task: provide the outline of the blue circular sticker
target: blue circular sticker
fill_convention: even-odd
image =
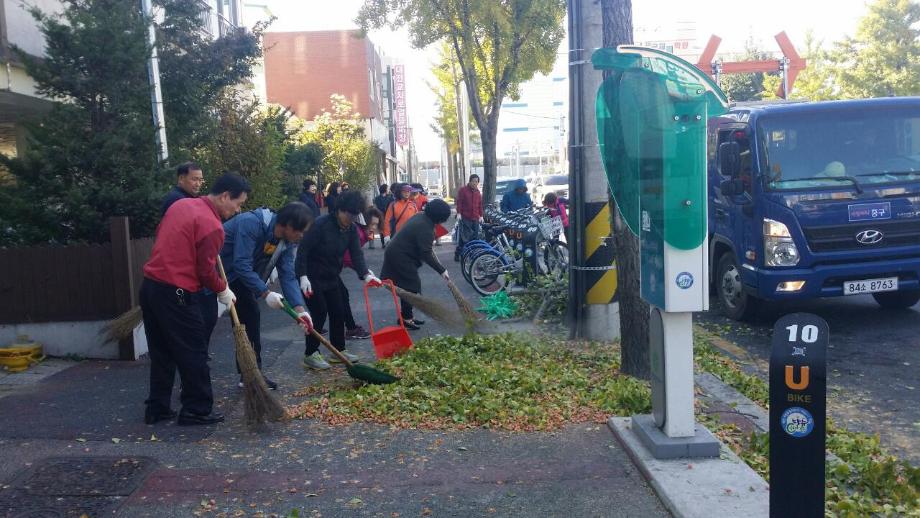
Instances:
[[[797,438],[801,438],[810,434],[814,427],[814,420],[811,414],[806,409],[799,407],[791,407],[784,411],[781,417],[781,425],[783,430],[788,434]]]
[[[687,272],[682,272],[677,275],[676,279],[676,283],[679,288],[684,289],[689,289],[693,285],[694,279],[691,273]]]

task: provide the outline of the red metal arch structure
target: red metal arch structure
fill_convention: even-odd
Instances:
[[[783,80],[776,93],[783,99],[787,98],[786,92],[791,91],[798,73],[806,68],[806,60],[800,57],[784,30],[776,35],[775,38],[783,54],[783,58],[779,60],[764,60],[741,62],[729,62],[713,61],[722,39],[715,35],[711,36],[696,65],[701,71],[710,75],[718,82],[720,74],[781,72]]]

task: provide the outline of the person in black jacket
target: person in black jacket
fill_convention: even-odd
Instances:
[[[366,202],[361,192],[351,191],[338,196],[335,213],[320,216],[300,242],[295,263],[295,274],[299,278],[301,291],[305,294],[307,306],[316,329],[322,329],[327,316],[329,317],[329,335],[331,343],[353,362],[360,361],[357,356],[345,351],[345,304],[339,277],[343,268],[345,252],[349,252],[351,266],[364,282],[373,286],[380,285],[380,280],[368,270],[359,240],[356,224],[365,224],[362,213],[366,207]],[[304,365],[314,369],[328,369],[329,365],[318,351],[319,341],[310,334],[306,338]],[[339,362],[338,358],[333,357],[330,362]]]
[[[318,218],[320,215],[320,209],[316,199],[317,185],[315,181],[311,179],[307,179],[303,181],[303,192],[299,195],[298,200],[303,203],[309,208],[314,219]]]
[[[451,211],[449,205],[441,199],[435,199],[426,204],[424,211],[412,217],[391,240],[385,252],[383,267],[381,273],[382,278],[392,280],[395,285],[409,292],[421,293],[421,280],[418,271],[423,262],[427,264],[446,280],[449,280],[449,273],[433,253],[433,243],[435,239],[435,226],[443,223],[450,217]],[[401,300],[401,313],[407,329],[416,330],[425,322],[413,318],[413,307],[406,300]]]
[[[327,186],[325,200],[328,214],[333,214],[335,213],[337,198],[342,194],[342,188],[340,182],[332,182]]]
[[[393,195],[389,192],[389,188],[387,184],[381,184],[378,189],[380,193],[373,200],[374,205],[380,212],[382,221],[382,215],[385,214],[389,204],[394,200]],[[386,247],[384,232],[379,232],[382,249]],[[370,249],[375,249],[373,240],[370,240],[368,245]]]
[[[172,190],[170,190],[161,202],[161,218],[171,205],[180,199],[197,197],[204,182],[203,173],[201,167],[197,164],[193,162],[187,162],[180,164],[177,168],[177,183]]]

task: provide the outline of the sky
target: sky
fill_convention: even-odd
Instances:
[[[719,51],[738,52],[750,36],[764,50],[777,50],[774,35],[785,30],[794,44],[802,52],[806,32],[811,31],[827,45],[855,32],[859,19],[866,13],[866,2],[862,0],[774,0],[755,2],[744,0],[729,1],[723,0],[633,0],[634,26],[653,30],[657,28],[666,31],[680,22],[695,22],[698,46],[703,48],[711,33],[723,38]],[[425,82],[432,80],[430,70],[436,57],[433,49],[419,50],[410,47],[408,35],[404,30],[394,32],[388,30],[371,32],[370,37],[385,55],[403,60],[406,65],[409,121],[413,128],[419,160],[439,160],[440,142],[430,127],[434,113],[435,97]],[[353,20],[364,0],[334,0],[333,4],[326,0],[246,0],[247,4],[264,3],[277,18],[269,31],[298,31],[348,29],[356,27]]]

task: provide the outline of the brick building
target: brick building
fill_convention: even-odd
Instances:
[[[263,39],[266,93],[267,101],[287,107],[299,117],[308,121],[330,108],[330,95],[335,94],[343,95],[365,121],[365,134],[382,149],[380,182],[410,180],[412,167],[411,142],[404,146],[398,145],[392,135],[393,131],[392,67],[383,59],[371,40],[348,30],[327,31],[282,32],[266,33]]]

